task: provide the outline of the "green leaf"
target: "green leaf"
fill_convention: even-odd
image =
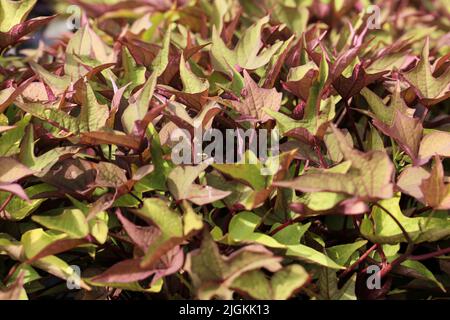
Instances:
[[[55,216],[45,216],[35,215],[32,217],[33,221],[34,221],[52,230],[59,231],[65,233],[72,238],[82,238],[86,237],[89,233],[89,227],[85,216],[81,210],[75,209],[66,209],[62,214]]]
[[[219,31],[213,25],[212,40],[212,45],[210,53],[213,66],[215,70],[227,73],[237,65],[244,69],[254,70],[268,63],[277,50],[282,46],[283,42],[278,41],[270,47],[263,49],[260,53],[261,33],[262,26],[269,21],[269,17],[266,16],[247,29],[237,44],[233,51],[228,48],[220,37]]]
[[[82,98],[80,115],[78,117],[74,117],[59,109],[59,102],[51,103],[44,105],[41,103],[34,103],[16,102],[17,106],[35,117],[48,122],[53,125],[74,134],[82,132],[97,131],[105,125],[109,115],[109,110],[107,106],[98,103],[93,90],[89,83],[85,82],[81,90],[80,94]]]
[[[223,19],[229,8],[229,2],[228,4],[226,0],[214,0],[211,7],[211,15],[212,25],[220,32],[222,31],[223,23]]]
[[[320,300],[356,300],[355,289],[356,275],[349,279],[341,289],[338,289],[338,280],[335,271],[323,267],[319,269],[319,276],[318,285],[320,292]]]
[[[27,130],[25,135],[23,138],[19,156],[20,161],[29,168],[34,171],[36,176],[41,176],[45,174],[47,170],[44,169],[49,169],[63,156],[69,154],[76,154],[80,149],[76,147],[61,147],[52,149],[45,153],[37,157],[36,157],[34,153],[34,149],[36,141],[34,141],[34,130],[33,125],[30,125]]]
[[[394,111],[392,106],[386,106],[382,99],[376,94],[366,87],[361,90],[361,94],[366,100],[371,110],[380,121],[387,124],[392,124],[394,116]]]
[[[295,245],[289,245],[287,250],[286,255],[290,256],[295,257],[301,260],[309,263],[316,264],[332,269],[346,269],[342,265],[338,264],[333,260],[326,255],[310,247],[300,244]]]
[[[307,193],[301,198],[299,200],[307,205],[308,208],[314,211],[324,211],[332,209],[342,201],[347,198],[345,195],[337,193],[329,192],[311,192]]]
[[[151,138],[150,151],[155,169],[149,174],[144,177],[136,184],[135,188],[137,191],[144,192],[154,190],[167,190],[166,185],[166,179],[172,168],[169,162],[163,159],[164,154],[159,137],[158,132],[152,128],[151,133]]]
[[[421,123],[420,119],[410,117],[397,110],[396,109],[393,122],[392,127],[388,127],[374,119],[374,125],[387,135],[393,138],[399,145],[415,162],[419,149],[420,142],[422,137],[423,127]]]
[[[414,243],[428,242],[436,241],[440,239],[450,236],[450,219],[447,217],[417,217],[411,218],[404,215],[401,211],[399,204],[400,200],[400,196],[396,196],[390,199],[380,201],[380,204],[390,212],[402,225],[407,232]],[[390,244],[395,244],[401,242],[407,242],[400,228],[390,216],[377,206],[374,206],[371,213],[370,218],[366,216],[363,220],[360,227],[361,234],[367,239],[375,243]]]
[[[295,134],[298,129],[306,129],[308,133],[314,136],[324,136],[328,124],[335,116],[335,105],[340,99],[339,97],[331,96],[324,100],[319,100],[319,94],[317,93],[315,101],[313,96],[309,99],[308,118],[300,120],[295,120],[290,117],[279,112],[275,112],[269,109],[265,109],[266,113],[276,120],[279,129],[281,134],[285,135],[291,131]],[[315,104],[317,101],[318,105]],[[312,86],[311,90],[313,90]]]
[[[160,199],[154,198],[150,198],[145,200],[142,208],[134,211],[138,215],[154,224],[160,230],[160,235],[149,246],[142,262],[143,267],[152,265],[156,261],[169,250],[182,243],[185,239],[201,229],[203,224],[198,222],[198,220],[192,211],[188,211],[184,217],[168,207],[167,203]]]
[[[215,70],[229,74],[231,69],[234,69],[237,64],[237,58],[234,52],[227,47],[223,41],[220,36],[220,31],[217,30],[215,26],[213,26],[212,35],[212,44],[210,53],[211,59],[212,64]]]
[[[324,141],[327,148],[327,152],[331,160],[336,163],[340,163],[343,160],[344,156],[340,149],[339,142],[336,136],[334,135],[332,130],[330,130],[325,134],[324,139]],[[353,142],[351,134],[347,131],[342,132],[348,144],[352,146]]]
[[[125,91],[128,96],[137,86],[142,85],[145,81],[145,74],[146,68],[143,66],[138,66],[136,62],[129,51],[128,48],[124,47],[122,53],[122,57],[124,69],[124,74],[121,83],[122,87],[124,85],[130,84]]]
[[[413,161],[416,161],[419,149],[419,145],[422,138],[423,128],[421,121],[413,116],[414,110],[407,107],[401,96],[399,84],[398,82],[393,93],[389,107],[387,107],[381,99],[374,93],[365,87],[361,93],[364,96],[375,115],[373,123],[378,129],[386,135],[392,137],[406,153],[410,156]]]
[[[192,94],[200,93],[205,91],[209,89],[209,84],[207,80],[198,78],[187,66],[183,55],[181,55],[180,62],[180,75],[183,86],[183,91],[187,93]]]
[[[243,247],[227,257],[221,255],[215,242],[211,239],[209,235],[205,234],[202,244],[200,248],[189,253],[187,259],[185,266],[190,275],[199,299],[210,299],[216,296],[223,299],[230,299],[232,295],[231,287],[234,280],[244,273],[253,270],[264,268],[270,271],[278,271],[281,267],[280,263],[281,259],[275,256],[269,251],[263,247],[255,245]]]
[[[441,282],[437,280],[433,273],[423,264],[421,262],[413,260],[407,260],[403,262],[402,261],[401,266],[411,269],[417,274],[419,278],[423,278],[422,277],[435,283],[443,292],[447,292],[445,288]]]
[[[213,167],[218,170],[225,174],[230,176],[235,179],[239,180],[251,186],[255,190],[261,190],[266,188],[267,184],[265,176],[261,175],[261,171],[263,168],[256,157],[251,151],[247,151],[243,157],[243,163],[229,164],[228,163],[222,164],[213,164]]]
[[[307,262],[326,266],[335,269],[339,269],[344,268],[337,264],[331,259],[324,254],[309,247],[298,243],[291,244],[293,239],[300,239],[305,231],[303,228],[289,229],[285,232],[291,232],[288,236],[290,239],[288,243],[281,243],[271,236],[259,232],[255,232],[255,228],[260,224],[261,218],[253,213],[249,212],[241,212],[233,217],[229,225],[229,229],[228,240],[235,242],[246,242],[259,243],[272,248],[280,248],[287,249],[286,255],[295,256],[300,259]],[[285,240],[287,235],[283,234],[277,239]],[[297,234],[292,234],[293,231]]]
[[[58,236],[49,234],[39,227],[38,229],[33,229],[24,233],[21,238],[21,242],[23,245],[24,253],[27,259],[31,259],[39,253],[46,247],[53,242],[64,237],[64,235],[60,235]]]
[[[79,118],[74,117],[59,109],[59,102],[46,104],[38,103],[31,103],[16,101],[16,104],[19,108],[37,118],[47,122],[70,133],[76,134],[79,132],[80,122]]]
[[[273,235],[273,238],[280,243],[287,245],[294,245],[299,244],[301,240],[306,231],[308,230],[312,223],[308,223],[303,225],[299,223],[294,223],[284,228]],[[275,224],[272,226],[272,230],[279,226],[279,224]]]
[[[73,81],[69,75],[58,76],[48,71],[44,68],[38,64],[30,60],[30,65],[33,70],[40,78],[44,82],[51,88],[54,93],[58,94],[64,92],[70,85]]]
[[[254,298],[264,300],[286,300],[297,290],[305,284],[309,277],[304,268],[299,265],[290,265],[276,272],[269,280],[264,273],[258,270],[254,270],[246,273],[234,280],[231,287],[240,292],[244,292]]]
[[[9,202],[4,209],[6,213],[5,215],[10,217],[13,220],[21,220],[23,219],[35,211],[44,201],[49,200],[46,198],[40,198],[26,201],[16,196],[14,196]],[[55,190],[55,188],[47,184],[43,183],[29,187],[24,190],[27,195],[31,198],[41,193]],[[8,198],[9,194],[8,192],[0,192],[0,203],[5,203],[6,199]]]
[[[39,228],[27,231],[22,236],[20,243],[12,242],[7,243],[8,247],[5,248],[9,255],[15,257],[15,253],[23,251],[24,253],[24,257],[17,257],[17,258],[28,259],[32,258],[53,242],[65,236],[56,236],[50,235]],[[66,280],[74,275],[74,270],[63,260],[55,256],[47,256],[31,263],[32,265],[62,279]],[[90,289],[81,279],[80,286],[84,289]],[[0,234],[0,249],[2,245],[2,238]]]
[[[104,283],[92,281],[90,278],[86,278],[84,279],[83,279],[87,284],[98,287],[110,287],[115,288],[132,291],[134,292],[153,293],[157,293],[161,291],[163,284],[163,279],[159,279],[152,285],[148,288],[143,287],[138,281],[127,283],[114,283],[112,282]]]
[[[260,222],[261,218],[253,213],[249,212],[241,212],[233,217],[230,222],[229,227],[229,239],[236,242],[254,242],[262,244],[270,247],[279,248],[285,248],[286,246],[280,243],[273,238],[263,233],[255,232],[255,229]]]
[[[14,26],[23,22],[31,11],[35,4],[36,4],[37,0],[22,0],[18,1],[6,0],[0,0],[0,32],[8,32]]]
[[[1,135],[0,140],[0,156],[10,156],[16,154],[20,151],[20,143],[25,133],[25,129],[31,119],[31,116],[27,115],[15,124],[13,129],[7,131]]]
[[[273,45],[267,49],[263,49],[259,54],[262,26],[269,21],[269,17],[267,16],[262,18],[245,31],[242,37],[237,44],[234,52],[235,52],[239,66],[245,69],[256,69],[268,63],[271,57],[279,48],[282,44],[282,42],[278,41]]]
[[[427,38],[424,45],[420,60],[414,69],[404,74],[407,81],[412,85],[419,96],[426,105],[433,105],[445,99],[450,96],[450,70],[446,70],[442,75],[437,78],[434,77],[429,62],[429,38]]]
[[[86,82],[83,92],[83,97],[80,115],[79,116],[79,121],[80,123],[79,128],[80,132],[88,131],[97,131],[103,127],[104,127],[109,116],[109,111],[108,106],[99,104],[92,88],[88,82]]]
[[[288,1],[283,2],[285,3],[280,3],[274,6],[274,10],[273,14],[276,19],[282,23],[286,24],[293,33],[300,35],[306,30],[307,23],[309,18],[309,12],[307,8],[301,5],[297,5],[296,3],[288,3]]]
[[[317,79],[313,83],[306,104],[305,108],[304,119],[309,122],[313,122],[317,123],[317,119],[319,112],[321,108],[321,94],[327,79],[329,75],[328,63],[325,56],[324,52],[320,63],[319,72]]]
[[[189,236],[197,232],[203,228],[203,220],[201,216],[195,212],[189,204],[185,202],[183,202],[184,213],[183,220],[183,233],[185,237]]]
[[[393,193],[393,185],[391,182],[392,175],[394,168],[392,163],[387,154],[381,151],[371,151],[366,154],[352,148],[347,142],[344,136],[339,130],[332,126],[335,135],[339,143],[339,147],[346,160],[351,161],[351,167],[345,174],[326,171],[318,172],[306,173],[292,181],[278,182],[273,183],[276,186],[290,188],[305,192],[317,192],[321,191],[342,193],[359,197],[362,199],[383,199],[390,198]]]
[[[157,80],[157,74],[155,71],[147,80],[144,85],[131,99],[129,105],[125,110],[122,116],[122,123],[125,128],[127,133],[132,133],[135,125],[135,122],[144,118],[147,112],[149,107],[149,103],[152,98],[156,86]]]
[[[206,161],[196,166],[179,166],[173,169],[169,174],[167,178],[167,185],[169,190],[174,196],[176,200],[189,200],[199,205],[203,205],[209,203],[219,200],[229,195],[230,191],[223,191],[207,186],[196,184],[194,182],[201,173],[209,166],[209,162]]]
[[[109,216],[108,216],[107,212],[103,211],[99,213],[94,217],[94,218],[88,221],[89,229],[89,233],[96,239],[98,243],[103,244],[106,242],[109,230],[108,225]]]
[[[232,101],[233,107],[243,116],[247,116],[262,122],[267,122],[270,118],[265,111],[267,110],[278,111],[281,105],[282,95],[275,88],[269,89],[260,88],[256,82],[251,77],[244,69],[244,84],[245,84],[242,95],[241,101]]]
[[[28,283],[30,283],[41,278],[41,277],[37,271],[31,266],[24,263],[23,263],[19,265],[15,271],[11,276],[8,282],[8,283],[12,283],[16,281],[19,277],[22,272],[24,277],[23,280],[24,285]]]
[[[95,179],[98,186],[113,188],[119,188],[126,184],[128,180],[126,176],[125,170],[116,165],[112,163],[106,162],[99,162],[96,168],[97,174]]]
[[[171,36],[173,25],[169,25],[164,36],[163,41],[162,47],[155,58],[152,62],[151,67],[152,71],[156,74],[156,77],[159,77],[165,70],[166,69],[169,62],[169,52]]]
[[[352,256],[356,251],[357,250],[366,244],[368,242],[365,240],[361,240],[353,243],[345,244],[326,248],[327,255],[331,258],[337,263],[341,265],[347,265],[347,264]]]
[[[64,66],[64,73],[74,82],[84,77],[90,70],[87,65],[93,68],[107,63],[114,62],[111,48],[103,42],[102,38],[94,32],[88,24],[86,24],[77,31],[70,39],[66,48],[66,58]],[[109,72],[108,76],[112,76],[113,74]]]

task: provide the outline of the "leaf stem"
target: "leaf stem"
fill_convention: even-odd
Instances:
[[[388,210],[385,207],[378,203],[374,203],[374,206],[377,206],[391,217],[401,230],[404,236],[408,243],[408,245],[406,251],[401,255],[389,264],[386,265],[381,271],[381,278],[382,278],[388,274],[395,266],[399,265],[406,260],[407,260],[410,255],[411,255],[414,248],[414,243],[408,233],[403,226],[395,216]]]
[[[302,220],[303,217],[301,216],[289,220],[277,227],[269,233],[269,236],[272,236],[278,232],[282,230],[288,226],[293,224]]]
[[[345,106],[347,111],[348,117],[350,121],[350,125],[356,137],[358,146],[361,151],[364,151],[364,145],[362,139],[356,126],[355,119],[354,119],[352,111],[347,100],[345,100]]]
[[[440,256],[445,254],[450,253],[450,247],[447,248],[438,250],[427,254],[419,255],[413,256],[415,255],[410,256],[409,259],[418,261],[421,260],[426,260],[435,257]]]
[[[432,129],[435,128],[450,124],[450,116],[449,116],[442,118],[438,120],[431,122],[426,122],[425,120],[424,127]]]
[[[5,210],[5,209],[12,199],[13,198],[13,194],[11,192],[2,204],[0,208],[0,213]]]
[[[427,211],[428,211],[432,209],[433,208],[429,206],[425,206],[425,207],[418,209],[417,209],[411,214],[414,215],[420,214]]]
[[[191,293],[195,292],[195,291],[191,284],[184,278],[182,274],[178,273],[176,273],[177,278],[179,279],[182,284],[186,286]]]
[[[378,248],[379,244],[375,244],[367,250],[364,254],[360,256],[360,258],[349,267],[345,270],[339,275],[339,278],[343,278],[345,277],[356,269],[356,267],[364,261],[369,255],[372,252],[376,249]]]
[[[322,168],[327,169],[328,167],[327,163],[325,161],[320,149],[320,146],[316,143],[315,142],[314,149],[318,157],[320,164]]]

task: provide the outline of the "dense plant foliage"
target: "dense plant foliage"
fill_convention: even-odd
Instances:
[[[450,155],[450,7],[447,0],[410,1],[318,0],[147,0],[143,1],[95,0],[54,1],[53,7],[59,15],[30,18],[37,0],[0,1],[0,298],[137,299],[397,299],[445,297],[450,287],[450,190],[447,159]],[[78,30],[60,34],[57,39],[43,39],[34,47],[23,47],[38,30],[54,28],[58,20],[63,27],[72,24]],[[231,144],[218,140],[211,159],[205,151],[213,138],[198,142],[196,132],[214,132],[238,132]],[[265,135],[269,136],[268,157],[260,157],[250,145]],[[242,161],[218,161],[220,153],[234,155],[242,150]],[[182,149],[183,164],[173,158],[182,139],[190,149]],[[185,133],[174,140],[173,132]],[[254,132],[243,138],[239,133]]]

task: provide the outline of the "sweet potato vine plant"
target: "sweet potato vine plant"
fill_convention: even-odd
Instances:
[[[355,299],[434,299],[447,296],[450,285],[450,189],[448,172],[450,151],[450,14],[447,0],[410,1],[318,0],[223,0],[53,1],[55,15],[30,18],[37,0],[0,1],[0,298],[5,299]],[[279,151],[254,162],[181,164],[174,163],[171,133],[178,128],[193,132],[200,123],[201,129],[279,131]],[[79,28],[31,48],[23,46],[37,31],[69,18],[64,8],[74,4],[80,9]],[[271,174],[263,175],[260,170],[271,161],[279,164]],[[244,159],[256,158],[246,144]]]

